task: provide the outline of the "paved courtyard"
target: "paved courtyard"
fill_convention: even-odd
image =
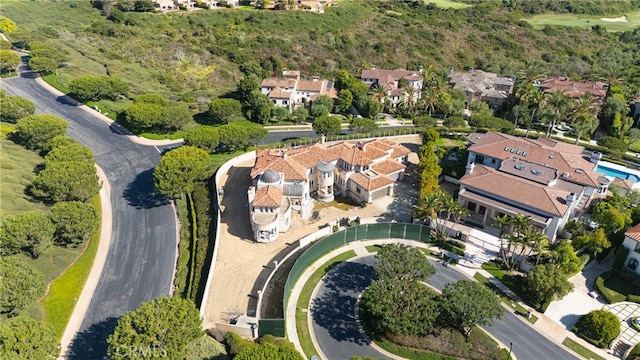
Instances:
[[[617,303],[604,306],[604,309],[611,312],[616,315],[621,322],[621,331],[619,339],[632,347],[636,344],[640,343],[640,332],[631,326],[630,318],[640,316],[640,304],[627,302],[623,302],[621,303]]]

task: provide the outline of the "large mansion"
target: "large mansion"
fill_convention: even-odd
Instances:
[[[395,107],[404,101],[404,99],[411,94],[416,102],[420,97],[423,85],[422,69],[417,71],[398,69],[392,70],[378,69],[374,68],[370,70],[362,70],[361,79],[368,87],[372,91],[377,85],[384,89],[392,107]],[[400,80],[406,81],[408,87],[404,88],[400,87]]]
[[[262,81],[260,89],[262,93],[268,96],[275,106],[286,107],[290,111],[299,106],[306,106],[314,101],[319,95],[325,95],[331,98],[335,101],[337,98],[337,93],[333,81],[327,80],[322,80],[315,76],[312,80],[305,80],[301,79],[299,71],[283,70],[281,78],[267,78]]]
[[[544,138],[535,139],[526,139],[491,131],[469,135],[470,144],[466,173],[459,182],[460,186],[458,201],[470,211],[474,220],[485,225],[492,225],[494,216],[523,214],[529,216],[538,230],[545,233],[552,242],[576,212],[584,212],[595,197],[605,197],[611,179],[595,171],[598,159],[583,156],[583,147]]]
[[[487,72],[480,70],[475,70],[472,68],[468,71],[457,72],[450,66],[448,77],[449,83],[453,89],[465,91],[467,98],[467,105],[477,101],[487,102],[495,111],[506,103],[513,92],[515,79],[511,77],[501,77],[494,73]]]
[[[321,143],[287,149],[266,149],[258,150],[255,164],[251,172],[253,183],[247,191],[252,231],[257,242],[270,242],[276,240],[279,233],[287,231],[291,225],[291,214],[296,211],[304,219],[311,217],[313,206],[312,196],[321,201],[333,201],[335,194],[351,198],[358,202],[369,203],[378,198],[393,195],[395,182],[402,179],[410,150],[387,139],[376,139],[370,141],[354,143],[344,142],[327,144]]]
[[[547,93],[559,90],[563,91],[564,94],[572,98],[578,98],[588,92],[593,96],[602,101],[606,96],[608,89],[608,85],[602,82],[580,82],[571,80],[567,77],[550,77],[541,81],[538,85],[539,89]]]

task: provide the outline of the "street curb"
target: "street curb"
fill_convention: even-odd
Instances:
[[[112,211],[110,199],[110,185],[104,172],[99,166],[95,165],[97,174],[102,183],[102,187],[99,193],[100,195],[102,212],[101,215],[101,227],[99,240],[99,244],[93,264],[82,291],[63,334],[61,341],[61,351],[58,360],[63,360],[67,358],[67,353],[74,339],[82,324],[84,317],[92,299],[96,288],[100,279],[109,250],[112,236]]]

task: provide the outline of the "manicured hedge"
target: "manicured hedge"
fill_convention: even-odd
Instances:
[[[625,301],[626,298],[625,295],[619,293],[606,287],[604,281],[613,275],[615,270],[611,270],[606,272],[597,278],[595,283],[595,287],[605,299],[608,303],[615,303]]]

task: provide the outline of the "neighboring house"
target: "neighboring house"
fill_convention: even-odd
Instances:
[[[595,171],[598,158],[591,159],[583,155],[583,147],[543,138],[535,139],[526,139],[495,132],[473,134],[469,136],[470,144],[466,173],[459,182],[460,186],[458,202],[469,210],[474,221],[487,225],[493,225],[493,218],[498,215],[509,215],[523,214],[530,217],[535,227],[554,242],[557,234],[561,233],[567,221],[573,217],[576,212],[584,213],[594,198],[605,197],[611,180]]]
[[[299,71],[291,71],[283,70],[281,78],[267,78],[262,81],[260,89],[262,93],[268,96],[275,106],[286,107],[291,111],[296,107],[305,106],[312,103],[319,95],[325,95],[331,98],[335,101],[337,100],[337,93],[333,81],[327,80],[322,80],[315,76],[312,80],[301,80]]]
[[[376,139],[355,144],[347,142],[327,144],[321,143],[288,149],[266,149],[258,150],[255,164],[251,172],[253,184],[247,192],[252,230],[257,242],[269,242],[277,239],[278,233],[287,231],[291,225],[291,212],[298,213],[304,220],[312,215],[313,204],[312,196],[320,201],[329,202],[333,200],[335,195],[341,195],[362,203],[369,203],[378,198],[393,194],[394,185],[397,180],[402,180],[408,155],[410,150],[387,139]]]
[[[538,82],[540,83],[535,85],[544,92],[549,93],[558,90],[562,90],[564,94],[572,98],[580,98],[584,93],[588,92],[593,96],[602,101],[606,96],[608,89],[608,84],[601,82],[582,82],[572,81],[567,77],[550,77]]]
[[[394,70],[375,69],[375,65],[371,70],[362,70],[361,79],[368,87],[372,91],[376,86],[381,86],[386,92],[387,98],[391,107],[395,107],[402,103],[409,95],[408,91],[412,91],[415,101],[420,99],[423,83],[422,68],[418,71],[398,69]],[[399,88],[399,84],[401,79],[407,82],[407,88]]]
[[[182,6],[189,10],[193,9],[201,5],[205,5],[209,7],[209,8],[226,7],[226,6],[235,7],[239,6],[239,0],[172,0],[154,0],[155,7],[162,11],[174,10],[181,6]]]
[[[494,111],[498,110],[506,103],[513,92],[514,86],[514,78],[508,77],[500,77],[495,74],[471,68],[468,72],[455,72],[450,66],[448,77],[451,88],[464,91],[467,95],[467,106],[473,102],[478,101],[487,102]]]
[[[622,245],[630,251],[624,263],[624,268],[632,271],[640,275],[640,224],[638,224],[629,229],[625,234],[625,238]]]

